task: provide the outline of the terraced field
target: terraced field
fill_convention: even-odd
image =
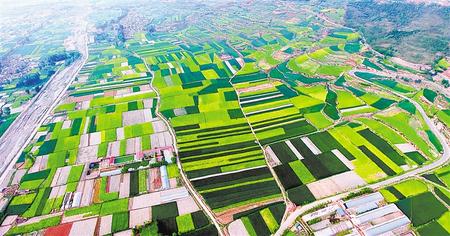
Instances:
[[[361,33],[339,25],[345,10],[340,8],[318,9],[324,7],[284,1],[261,4],[254,2],[222,4],[209,2],[202,4],[185,2],[183,8],[170,1],[151,5],[128,6],[124,11],[97,3],[112,12],[93,16],[96,29],[90,34],[89,59],[60,102],[38,130],[19,157],[0,197],[3,224],[0,228],[0,234],[24,234],[36,231],[45,235],[268,235],[277,234],[292,212],[329,197],[398,176],[431,163],[441,156],[445,148],[419,111],[416,101],[435,122],[441,132],[448,134],[448,108],[448,97],[405,78],[411,71],[397,66],[393,59],[374,52]],[[381,190],[382,194],[409,217],[415,230],[422,235],[450,232],[445,222],[448,218],[449,181],[448,168],[444,167],[435,171]],[[423,215],[416,209],[425,207],[428,201],[430,206]],[[167,8],[174,13],[167,17]]]
[[[402,143],[395,145],[390,143],[372,131],[364,125],[359,123],[349,123],[326,131],[269,145],[266,151],[269,156],[269,162],[274,168],[288,194],[289,198],[296,204],[302,204],[331,195],[387,177],[396,175],[414,166],[423,164],[426,160],[421,154],[413,150],[405,154],[399,148],[410,145]],[[386,132],[395,132],[384,126]]]
[[[168,119],[176,134],[179,151],[179,157],[183,167],[192,184],[215,213],[223,218],[223,222],[229,222],[230,218],[229,214],[236,208],[244,208],[257,204],[274,201],[281,199],[281,193],[266,164],[262,150],[256,142],[249,126],[239,106],[237,95],[229,81],[233,71],[238,71],[242,67],[238,60],[234,59],[223,61],[214,53],[194,55],[189,49],[177,48],[178,56],[165,56],[166,50],[176,51],[171,47],[164,47],[157,53],[153,53],[140,49],[135,52],[144,57],[146,61],[158,62],[149,66],[154,74],[154,80],[153,85],[158,89],[162,100],[160,110],[163,115]],[[178,65],[170,69],[162,69],[171,65]],[[202,76],[206,73],[213,76]]]

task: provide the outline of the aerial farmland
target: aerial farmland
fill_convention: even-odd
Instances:
[[[0,145],[5,162],[2,166],[0,202],[1,218],[0,235],[319,235],[450,235],[449,221],[450,189],[449,184],[450,93],[448,89],[450,55],[438,51],[433,61],[424,61],[386,52],[361,29],[349,27],[356,19],[347,12],[347,3],[333,1],[314,4],[295,1],[227,1],[223,2],[143,1],[118,3],[113,1],[82,2],[79,18],[83,20],[70,37],[81,54],[68,66],[72,73],[58,71],[24,108],[18,120],[9,122]],[[22,117],[39,112],[39,118],[28,124]],[[449,7],[437,4],[436,9]]]

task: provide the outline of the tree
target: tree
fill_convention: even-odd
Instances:
[[[2,115],[5,117],[9,116],[11,114],[11,110],[10,107],[3,107],[2,110]]]
[[[446,88],[450,87],[450,84],[448,80],[444,79],[442,81],[442,85]]]
[[[65,61],[65,65],[69,65],[82,56],[81,55],[78,51],[65,51],[63,52],[55,53],[47,56],[40,59],[39,66],[40,69],[45,70],[43,69],[48,69],[48,67],[52,67],[56,65],[56,63],[60,62],[61,61]]]
[[[40,73],[36,72],[37,73],[33,73],[27,74],[19,78],[19,82],[17,83],[17,87],[25,87],[32,86],[39,83],[40,81]]]

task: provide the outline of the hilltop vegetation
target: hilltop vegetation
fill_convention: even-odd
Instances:
[[[367,0],[350,3],[348,4],[345,16],[345,20],[347,27],[356,28],[364,34],[367,40],[377,51],[390,56],[398,56],[417,63],[431,63],[437,53],[443,53],[448,55],[449,49],[450,29],[448,26],[450,22],[450,7],[445,7],[438,5],[415,4],[402,2],[398,2],[380,3],[374,0]]]

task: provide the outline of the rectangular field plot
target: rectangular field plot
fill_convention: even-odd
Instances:
[[[422,235],[427,235],[426,233],[446,233],[442,235],[448,234],[448,217],[450,212],[445,206],[439,198],[439,193],[434,191],[430,191],[427,183],[417,179],[411,179],[392,186],[389,186],[381,190],[381,192],[387,201],[395,203],[402,212],[411,220],[412,224],[418,231]]]
[[[301,138],[296,138],[283,142],[271,144],[268,149],[269,157],[269,163],[273,164],[276,173],[285,190],[287,190],[289,198],[297,204],[302,204],[347,190],[367,183],[362,178],[352,171],[355,168],[352,162],[356,158],[346,149],[331,135],[327,132],[320,132]],[[303,197],[301,193],[305,194]]]
[[[261,207],[247,212],[243,212],[234,216],[234,220],[228,227],[229,233],[236,233],[232,235],[242,235],[246,234],[251,235],[272,235],[278,229],[285,211],[285,205],[282,203],[275,203],[265,208]]]
[[[252,85],[252,83],[235,85],[239,86],[237,90],[238,92],[240,105],[247,117],[258,138],[263,145],[292,137],[306,134],[314,131],[318,128],[323,128],[330,125],[331,121],[323,122],[321,121],[328,121],[326,117],[319,117],[312,115],[306,121],[303,116],[305,112],[300,109],[308,110],[308,105],[305,107],[304,103],[299,101],[299,93],[295,90],[279,82],[270,82],[266,80],[262,80],[258,85]],[[312,100],[311,106],[314,107],[317,100],[316,98],[304,96],[307,99]],[[315,109],[320,112],[321,107]],[[312,125],[308,122],[311,120]],[[319,119],[324,118],[324,120]]]

